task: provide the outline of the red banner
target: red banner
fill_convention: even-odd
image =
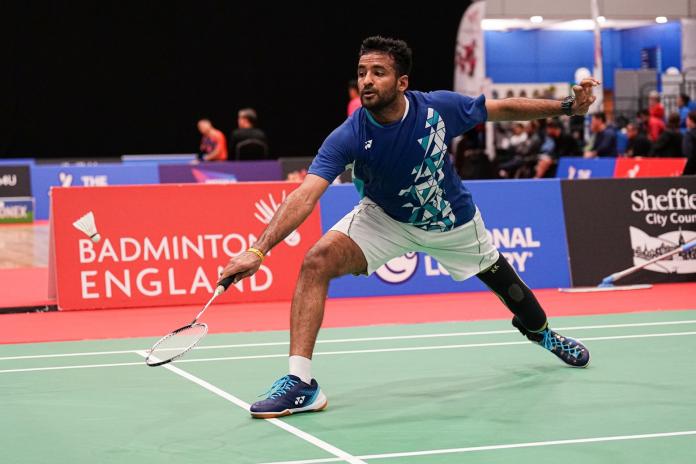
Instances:
[[[138,307],[205,303],[212,293],[219,272],[231,257],[242,253],[255,242],[286,195],[297,187],[299,183],[268,182],[231,184],[179,184],[130,186],[53,188],[51,195],[51,244],[55,253],[55,275],[59,309],[82,309]],[[291,297],[302,260],[306,252],[321,236],[319,208],[315,209],[302,226],[272,250],[257,273],[231,287],[219,300],[241,302],[287,300]]]
[[[614,176],[616,178],[654,177],[672,177],[681,175],[686,163],[686,158],[618,158],[616,162]]]

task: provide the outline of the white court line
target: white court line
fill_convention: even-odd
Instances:
[[[520,345],[530,345],[529,341],[525,340],[523,341],[468,344],[407,347],[376,349],[354,350],[315,352],[313,356],[328,355],[357,354],[370,353],[418,351],[470,348],[485,347]],[[684,332],[649,334],[615,336],[597,337],[583,337],[581,341],[621,340],[622,339],[651,338],[673,336],[681,336],[696,335],[696,331],[691,332]],[[267,358],[286,358],[288,353],[277,354],[222,357],[211,358],[189,359],[180,359],[175,362],[179,363],[189,363],[234,360],[264,359]],[[69,369],[92,367],[106,367],[136,365],[142,363],[116,363],[114,364],[107,364],[66,366],[46,367],[42,368],[12,369],[0,370],[0,373],[5,373],[35,371]],[[138,353],[140,350],[134,350],[133,353]]]
[[[60,370],[67,369],[74,369],[91,368],[108,367],[125,366],[142,365],[144,363],[128,362],[126,363],[98,364],[64,366],[42,367],[33,368],[13,369],[0,370],[0,373],[25,372],[38,371]]]
[[[468,336],[489,335],[519,333],[516,329],[511,330],[500,330],[469,332],[460,332],[395,336],[317,340],[317,344],[362,342],[363,341],[381,341],[438,338]],[[696,320],[675,321],[602,325],[578,326],[553,328],[557,331],[600,329],[619,328],[665,326],[673,325],[696,324]],[[129,350],[84,352],[57,354],[31,355],[0,357],[0,361],[7,360],[30,359],[68,357],[133,353],[136,349]],[[216,349],[239,348],[273,346],[287,346],[289,341],[275,342],[240,344],[197,346],[193,351]]]
[[[615,436],[562,440],[495,445],[460,448],[441,449],[422,451],[378,454],[357,456],[365,460],[394,458],[401,457],[426,456],[444,454],[462,453],[508,449],[563,445],[604,442],[660,438],[680,436],[696,435],[696,429],[687,431],[633,435]],[[330,458],[324,459],[314,459],[294,461],[270,462],[264,464],[315,464],[341,461],[338,459]]]
[[[264,419],[268,422],[337,457],[332,461],[343,461],[354,464],[366,464],[364,461],[312,435],[282,421],[278,419]],[[198,385],[243,409],[248,413],[250,405],[237,397],[213,385],[208,382],[185,371],[169,363],[162,366],[166,369]],[[145,351],[136,351],[134,352],[146,359],[148,355]]]
[[[388,348],[380,349],[348,350],[338,351],[315,352],[312,356],[327,355],[356,354],[390,352],[419,351],[470,348],[521,345],[530,345],[528,340],[513,342],[500,342],[452,345],[442,345],[411,347]],[[692,332],[684,332],[652,334],[631,335],[599,337],[583,337],[581,341],[616,340],[621,339],[644,338],[649,338],[671,336],[677,336],[696,335],[696,331]],[[209,358],[189,359],[181,359],[176,362],[200,362],[232,360],[259,359],[281,357],[287,357],[287,354],[274,354],[270,355],[259,355]]]

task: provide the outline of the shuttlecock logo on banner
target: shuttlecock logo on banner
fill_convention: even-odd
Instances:
[[[76,221],[72,223],[74,227],[82,232],[86,235],[95,243],[99,242],[101,238],[100,234],[98,233],[93,212],[89,210],[89,212],[82,216]]]
[[[664,233],[656,237],[653,237],[636,227],[630,226],[631,245],[633,252],[633,259],[634,265],[639,265],[678,248],[696,238],[696,232],[681,229]],[[645,269],[655,272],[670,274],[683,274],[696,273],[696,247],[690,250],[681,252],[645,267]]]
[[[269,224],[275,213],[286,198],[286,192],[282,191],[282,196],[279,202],[276,202],[271,194],[268,195],[268,199],[269,203],[267,203],[262,199],[255,202],[255,206],[258,212],[253,215],[262,223],[266,225]],[[294,230],[283,241],[290,246],[295,246],[299,244],[301,239],[300,233]]]

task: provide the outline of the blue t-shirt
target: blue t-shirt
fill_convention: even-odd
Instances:
[[[360,193],[375,202],[393,219],[430,231],[448,231],[471,220],[476,212],[470,191],[464,187],[449,158],[447,147],[453,137],[458,136],[487,119],[484,95],[474,98],[448,91],[424,92],[406,91],[408,106],[404,119],[385,125],[378,124],[365,108],[360,108],[326,138],[308,171],[331,182],[350,165]]]

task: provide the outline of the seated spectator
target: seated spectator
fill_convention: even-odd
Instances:
[[[682,135],[679,129],[679,113],[671,113],[669,116],[667,125],[665,131],[662,132],[653,146],[651,152],[651,156],[660,157],[682,157]]]
[[[651,151],[652,145],[646,134],[641,128],[639,124],[631,122],[626,127],[626,133],[628,140],[625,155],[628,157],[640,157],[649,156]]]
[[[555,168],[560,157],[569,156],[581,156],[581,150],[575,138],[564,131],[561,122],[554,118],[547,123],[546,132],[546,141],[542,147],[542,153],[538,156],[538,160],[535,169],[535,178],[549,177],[555,174]]]
[[[687,117],[687,131],[684,135],[683,142],[683,155],[688,158],[682,175],[696,175],[696,111],[691,111]]]
[[[530,157],[536,158],[543,141],[538,133],[539,124],[535,121],[530,121],[523,125],[516,122],[513,126],[513,134],[510,138],[510,147],[513,152],[513,158],[500,164],[499,169],[499,176],[502,178],[512,178],[531,177],[531,175],[527,175],[521,170],[527,163]]]
[[[268,140],[265,133],[257,127],[257,114],[255,110],[251,108],[245,108],[238,111],[238,128],[233,131],[231,137],[231,148],[234,153],[235,160],[244,160],[263,159],[267,158],[269,153]]]
[[[358,81],[354,79],[349,82],[348,88],[349,98],[349,102],[347,108],[347,116],[351,116],[357,109],[361,107],[361,102],[357,82]]]
[[[636,114],[642,126],[642,130],[645,131],[648,137],[651,142],[656,142],[660,134],[664,131],[665,127],[664,121],[661,119],[651,115],[648,110],[641,110]]]
[[[226,139],[223,133],[215,128],[213,126],[210,120],[206,119],[202,119],[197,122],[198,129],[202,136],[200,145],[199,158],[204,161],[226,161],[228,156]]]
[[[585,158],[606,157],[617,157],[617,142],[616,133],[613,127],[607,124],[606,119],[606,115],[602,112],[592,114],[591,124],[590,129],[594,136],[594,140],[591,149],[583,154]]]

